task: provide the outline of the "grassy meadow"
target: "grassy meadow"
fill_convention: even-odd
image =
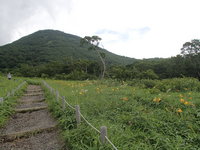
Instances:
[[[0,103],[0,127],[2,127],[5,123],[6,121],[14,111],[13,109],[14,107],[17,103],[17,98],[22,94],[24,89],[25,89],[27,84],[25,84],[17,91],[16,91],[14,96],[12,95],[11,95],[8,97],[6,97],[9,91],[11,93],[12,90],[14,89],[23,82],[23,80],[19,78],[12,78],[12,80],[9,80],[5,77],[0,76],[0,97],[3,97],[4,99],[4,101]]]
[[[98,129],[102,126],[107,126],[109,138],[119,150],[160,149],[164,150],[175,149],[199,149],[200,147],[200,97],[200,84],[198,80],[190,78],[184,78],[182,79],[169,79],[160,81],[156,80],[151,80],[124,82],[120,82],[111,80],[95,81],[75,81],[45,80],[50,86],[59,91],[61,96],[65,96],[67,101],[72,105],[79,105],[82,113],[90,123]],[[99,134],[82,121],[82,123],[77,127],[75,120],[74,111],[67,107],[65,111],[61,111],[60,107],[58,106],[49,92],[47,92],[50,108],[59,119],[60,123],[64,130],[63,134],[69,148],[78,150],[87,149],[95,150],[98,149],[113,149],[109,144],[102,146],[99,141]]]
[[[113,80],[64,81],[62,80],[45,80],[50,86],[59,91],[60,95],[66,97],[67,102],[74,106],[79,104],[81,113],[90,123],[98,129],[102,126],[107,126],[108,130],[108,137],[119,150],[151,150],[158,149],[167,150],[172,149],[195,150],[200,148],[200,94],[200,83],[197,79],[189,78],[157,80],[134,80],[127,82],[121,82]],[[50,111],[52,111],[53,115],[57,118],[62,129],[63,137],[69,149],[76,150],[106,150],[113,149],[109,143],[102,145],[99,139],[99,134],[89,126],[82,120],[81,124],[77,125],[76,123],[74,110],[66,106],[65,110],[61,109],[62,102],[58,103],[55,99],[55,95],[52,95],[48,89],[45,89],[46,96]],[[13,108],[17,103],[17,98],[21,95],[27,84],[26,84],[17,92],[15,96],[11,96],[2,103],[0,103],[0,127],[4,125],[6,121],[13,112]],[[4,77],[0,77],[0,97],[5,97],[8,91],[10,91],[18,86],[23,80],[27,80],[31,84],[37,84],[42,83],[40,79],[23,79],[17,78],[10,80]]]
[[[14,78],[11,80],[9,80],[5,77],[0,76],[0,97],[6,97],[8,92],[11,92],[11,90],[18,86],[23,80],[19,78]]]

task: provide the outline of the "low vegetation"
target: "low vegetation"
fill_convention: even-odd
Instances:
[[[180,54],[173,57],[164,59],[160,58],[144,59],[140,60],[116,55],[98,47],[97,48],[99,40],[95,35],[92,40],[86,36],[86,38],[89,43],[81,47],[81,39],[80,37],[53,30],[42,30],[22,38],[10,44],[0,47],[0,72],[6,74],[10,72],[16,76],[31,77],[37,77],[57,79],[68,80],[74,80],[99,79],[105,73],[105,78],[110,78],[123,81],[137,79],[159,79],[187,77],[194,77],[200,79],[200,42],[198,39],[187,42],[180,48]],[[92,48],[93,50],[98,49],[98,55],[93,51],[87,51]],[[97,38],[96,45],[90,46]]]
[[[12,90],[16,88],[23,80],[19,79],[20,78],[15,78],[11,80],[6,79],[8,78],[2,77],[0,75],[0,97],[4,98],[4,101],[2,102],[0,102],[0,127],[2,127],[5,123],[6,121],[14,111],[14,107],[17,103],[17,98],[22,94],[24,89],[25,89],[26,85],[26,84],[21,87],[20,90],[16,91],[14,96],[11,94]],[[10,92],[11,95],[8,97],[6,97],[8,92]]]
[[[182,47],[179,55],[167,59],[158,58],[138,60],[116,55],[98,47],[99,58],[94,52],[87,52],[91,45],[80,46],[81,38],[76,36],[57,31],[49,30],[44,30],[32,34],[10,44],[0,47],[0,74],[6,74],[10,72],[15,76],[31,77],[28,82],[34,84],[42,84],[41,79],[31,78],[36,77],[43,78],[50,86],[59,91],[60,95],[65,96],[67,101],[73,106],[79,105],[81,109],[81,113],[98,129],[102,126],[108,126],[108,136],[117,148],[124,150],[145,149],[161,149],[165,150],[172,149],[199,149],[200,145],[200,104],[199,100],[200,96],[200,40],[195,39],[190,42],[186,42]],[[69,149],[81,150],[86,149],[94,150],[98,149],[103,150],[112,149],[111,144],[102,145],[99,140],[99,135],[83,121],[78,126],[75,120],[74,111],[68,107],[64,110],[62,108],[62,102],[55,102],[55,96],[46,89],[46,95],[50,110],[59,121],[60,126],[63,130],[63,136]],[[9,115],[13,113],[13,107],[16,103],[16,99],[20,92],[13,96],[11,96],[2,103],[0,103],[0,127],[4,124]],[[9,81],[4,77],[0,77],[0,97],[6,97],[7,93],[18,85],[22,80],[15,78]],[[88,43],[97,48],[100,39],[93,35],[94,40],[87,36]]]
[[[189,78],[191,79],[178,79],[158,81],[157,82],[149,80],[142,83],[139,81],[140,85],[136,84],[129,85],[125,82],[117,82],[112,80],[96,81],[71,81],[47,80],[48,84],[59,91],[61,96],[65,96],[68,102],[73,105],[80,105],[81,113],[98,129],[103,125],[108,126],[108,136],[113,143],[120,149],[130,150],[131,149],[198,149],[200,141],[199,124],[200,119],[199,100],[200,96],[199,92],[200,86],[196,79]],[[64,130],[63,134],[67,142],[72,149],[110,149],[111,147],[108,143],[104,148],[99,141],[99,135],[82,121],[81,125],[77,127],[73,110],[71,110],[68,106],[64,112],[57,103],[56,105],[55,97],[53,98],[49,92],[50,108],[59,119],[61,125]],[[195,88],[190,85],[195,82]],[[148,86],[150,82],[152,86]]]
[[[19,73],[21,69],[25,68],[27,66],[32,67],[36,67],[40,68],[41,66],[46,65],[51,62],[62,62],[62,61],[66,62],[80,60],[86,60],[95,61],[99,59],[95,52],[88,52],[87,46],[82,47],[80,44],[81,37],[54,30],[41,30],[29,35],[22,38],[10,44],[5,45],[0,47],[0,69],[6,71],[15,69],[14,73],[18,72]],[[107,59],[107,63],[112,64],[128,64],[132,63],[135,59],[117,55],[106,50],[102,50],[106,55]]]

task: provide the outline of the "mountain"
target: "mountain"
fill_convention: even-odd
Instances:
[[[99,59],[94,51],[88,51],[87,47],[80,47],[80,41],[81,37],[80,37],[55,30],[41,30],[36,32],[22,38],[10,44],[5,45],[0,47],[0,69],[17,67],[21,64],[26,64],[35,66],[46,63],[54,61],[61,61],[65,59],[76,59],[95,60]],[[117,55],[106,50],[103,50],[106,55],[106,64],[119,64],[124,65],[133,63],[136,59]]]

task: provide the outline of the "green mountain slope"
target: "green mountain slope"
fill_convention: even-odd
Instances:
[[[17,67],[21,64],[38,65],[54,61],[61,61],[64,59],[78,59],[99,60],[95,52],[88,51],[86,47],[80,47],[80,37],[73,35],[64,33],[64,32],[53,30],[41,30],[29,35],[22,38],[10,44],[5,45],[0,47],[0,68],[10,68]],[[106,50],[103,51],[106,53],[106,64],[121,64],[123,65],[133,63],[136,59],[121,56],[114,54]]]

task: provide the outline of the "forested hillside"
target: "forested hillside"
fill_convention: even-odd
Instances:
[[[80,47],[80,37],[73,35],[64,33],[64,32],[52,30],[42,30],[22,38],[10,44],[0,47],[0,69],[20,67],[20,65],[27,64],[33,66],[44,64],[48,62],[54,62],[52,61],[60,62],[64,60],[75,59],[73,60],[82,59],[89,60],[93,60],[93,61],[98,59],[97,55],[93,52],[88,52],[87,47]],[[123,64],[123,65],[132,63],[136,59],[120,56],[112,53],[106,50],[102,50],[106,55],[106,63],[109,64]]]
[[[22,38],[10,44],[0,47],[0,72],[5,73],[11,72],[13,74],[18,76],[33,77],[47,77],[59,79],[71,79],[75,80],[96,79],[100,77],[103,71],[103,67],[100,59],[96,52],[88,50],[90,46],[86,45],[81,45],[81,38],[77,36],[54,30],[42,30]],[[101,53],[105,54],[105,60],[106,68],[105,77],[120,80],[145,79],[161,79],[183,77],[194,77],[200,79],[200,40],[195,39],[190,42],[186,42],[180,50],[180,54],[173,57],[164,59],[162,58],[155,58],[138,60],[133,58],[125,57],[114,54],[104,49],[99,49]]]

